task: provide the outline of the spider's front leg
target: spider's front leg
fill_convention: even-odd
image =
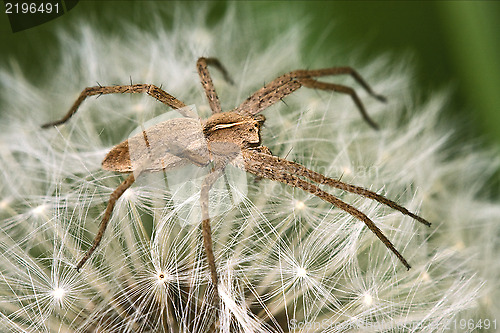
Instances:
[[[384,96],[376,94],[360,74],[350,67],[334,67],[325,69],[313,70],[296,70],[281,76],[275,79],[249,97],[239,106],[232,111],[245,115],[251,116],[256,114],[286,97],[301,87],[305,87],[322,90],[342,93],[350,96],[360,112],[364,120],[374,129],[378,129],[378,125],[370,118],[363,104],[353,88],[339,84],[322,82],[314,79],[316,77],[331,76],[348,74],[357,82],[373,97],[382,102],[387,101]]]
[[[233,82],[229,75],[227,71],[219,60],[215,58],[210,58],[200,57],[197,62],[197,70],[200,77],[201,82],[209,103],[213,115],[214,114],[222,112],[221,105],[208,69],[209,65],[213,66],[217,69],[222,73],[225,80],[233,85]]]
[[[130,84],[132,85],[100,86],[88,87],[84,89],[65,116],[59,120],[47,123],[42,125],[42,128],[46,128],[62,124],[68,121],[77,111],[82,102],[88,97],[96,95],[99,97],[100,95],[120,93],[146,93],[166,105],[174,109],[182,109],[178,111],[186,117],[189,115],[183,113],[182,108],[186,106],[185,104],[160,88],[151,84]]]
[[[297,167],[291,168],[292,162],[280,159],[269,154],[269,150],[265,149],[248,149],[242,151],[244,162],[243,166],[245,170],[259,177],[265,178],[281,182],[290,186],[300,188],[322,199],[343,210],[357,219],[365,223],[370,230],[379,238],[390,251],[394,253],[407,269],[412,268],[409,264],[389,240],[370,218],[356,208],[350,205],[330,194],[322,190],[317,186],[298,177],[303,176],[315,181],[321,180],[315,176],[316,173],[301,166],[302,168]],[[342,183],[342,184],[352,186],[352,192],[362,195],[386,204],[391,207],[399,210],[408,215],[407,210],[388,199],[368,190],[362,189],[366,192],[359,191],[361,188]],[[419,217],[419,221],[425,224],[430,225],[430,223],[425,220]],[[349,191],[347,186],[343,188],[336,186],[337,187]],[[319,183],[328,184],[323,181]],[[412,217],[417,216],[412,213]]]

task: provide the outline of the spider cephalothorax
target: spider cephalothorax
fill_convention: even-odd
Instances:
[[[212,81],[207,66],[212,65],[221,71],[227,81],[231,81],[226,70],[216,58],[199,58],[197,64],[198,72],[213,115],[204,121],[192,118],[184,110],[185,104],[156,86],[148,84],[135,84],[116,86],[99,86],[85,88],[66,115],[61,120],[43,125],[44,128],[61,124],[67,121],[76,111],[87,96],[117,93],[146,93],[163,103],[183,114],[185,118],[172,119],[155,125],[115,146],[108,154],[103,162],[103,169],[130,174],[111,195],[98,232],[91,247],[75,268],[80,269],[99,245],[112,213],[115,202],[141,173],[168,170],[191,164],[203,167],[212,163],[212,170],[203,180],[200,196],[202,219],[203,240],[212,283],[215,287],[215,294],[218,299],[218,277],[212,243],[210,221],[208,206],[208,195],[211,187],[222,174],[223,169],[230,163],[260,178],[266,178],[302,189],[330,203],[363,222],[409,270],[410,265],[371,219],[356,208],[319,188],[318,185],[325,185],[360,195],[384,204],[429,226],[429,222],[393,201],[367,189],[324,176],[297,163],[273,156],[268,148],[261,145],[260,129],[265,119],[260,112],[302,87],[338,92],[350,95],[364,119],[370,126],[376,129],[377,125],[368,115],[353,88],[337,84],[318,81],[314,78],[331,75],[349,74],[373,97],[381,101],[386,101],[384,97],[374,93],[369,86],[356,71],[349,67],[337,67],[315,70],[297,70],[281,76],[272,81],[246,99],[241,105],[230,111],[223,113]]]
[[[245,116],[235,112],[227,112],[223,113],[214,114],[203,123],[203,132],[208,142],[231,142],[237,145],[241,149],[255,147],[261,144],[260,129],[265,120],[265,117],[261,115],[252,116]]]

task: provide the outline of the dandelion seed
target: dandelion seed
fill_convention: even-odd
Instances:
[[[421,275],[420,278],[422,281],[427,282],[431,281],[432,279],[428,272],[424,271]]]
[[[463,251],[465,248],[465,244],[461,241],[460,241],[456,243],[455,244],[453,247],[454,250],[459,251]]]
[[[314,96],[310,96],[307,101],[308,105],[310,105],[312,109],[313,108],[320,106],[321,106],[321,99],[318,98]]]
[[[157,280],[158,284],[163,284],[169,282],[173,280],[170,274],[169,274],[165,272],[160,272],[155,276],[157,276]]]
[[[34,216],[41,216],[45,215],[48,207],[44,204],[43,204],[36,207],[31,211]]]
[[[350,167],[346,166],[345,165],[342,169],[343,174],[346,175],[351,175],[352,173],[352,169]]]
[[[62,288],[58,288],[60,287],[56,288],[51,292],[52,296],[53,297],[55,302],[61,304],[63,300],[64,295],[65,297],[66,291]]]
[[[307,207],[306,206],[304,202],[300,200],[296,200],[295,203],[295,209],[298,210],[303,210]]]
[[[143,103],[137,103],[133,106],[133,110],[137,113],[143,113],[146,109]]]
[[[367,292],[363,294],[363,299],[362,297],[364,305],[368,306],[372,306],[373,304],[373,297]]]
[[[307,275],[308,273],[306,269],[302,267],[297,267],[296,270],[296,276],[299,278],[303,278],[307,277]]]
[[[0,210],[7,210],[10,206],[12,202],[12,199],[9,197],[5,198],[0,201]]]

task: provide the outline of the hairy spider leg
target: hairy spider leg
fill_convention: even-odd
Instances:
[[[97,233],[95,237],[92,245],[87,251],[83,257],[78,263],[76,267],[77,271],[81,270],[80,269],[91,256],[99,245],[112,215],[113,209],[117,200],[121,197],[126,190],[134,183],[135,179],[134,174],[130,174],[113,192],[110,196],[106,209]]]
[[[322,90],[327,91],[332,91],[341,93],[349,95],[357,107],[361,114],[363,118],[373,129],[378,130],[379,126],[374,122],[368,114],[363,104],[359,98],[355,90],[350,87],[339,84],[322,82],[316,80],[310,79],[297,79],[302,85],[304,87]]]
[[[246,149],[242,151],[244,162],[244,166],[245,170],[259,177],[281,182],[290,186],[300,188],[343,210],[360,221],[364,222],[367,226],[384,244],[390,251],[394,253],[408,270],[412,267],[390,241],[369,217],[354,207],[330,194],[322,190],[315,185],[304,180],[288,170],[285,162],[277,157],[259,152],[255,150]]]
[[[215,296],[214,303],[217,304],[219,299],[218,288],[218,277],[213,249],[212,233],[211,228],[209,212],[209,192],[212,186],[223,173],[224,167],[219,167],[207,175],[203,180],[200,191],[200,203],[202,218],[202,232],[205,251],[209,268]]]
[[[289,173],[299,176],[305,177],[317,183],[322,184],[359,195],[374,200],[398,211],[405,215],[409,216],[421,223],[427,226],[431,226],[431,223],[419,216],[409,211],[409,210],[395,202],[383,196],[365,188],[343,182],[339,180],[327,177],[319,173],[309,169],[295,162],[284,159],[268,154],[270,157],[262,157],[263,159],[267,158],[269,163],[279,164],[281,168]]]
[[[196,67],[204,90],[213,114],[222,112],[221,105],[208,69],[208,65],[213,66],[217,69],[222,73],[225,80],[231,84],[233,84],[233,82],[229,75],[227,71],[218,59],[214,58],[210,58],[200,57],[197,61]]]
[[[310,88],[328,91],[333,91],[350,95],[364,119],[372,128],[378,129],[378,125],[370,118],[358,96],[354,89],[343,85],[330,83],[321,82],[313,79],[315,77],[342,75],[346,74],[350,75],[373,97],[382,102],[387,102],[384,96],[376,94],[362,77],[360,74],[350,67],[334,67],[325,69],[313,70],[299,70],[293,71],[278,77],[257,91],[236,108],[232,111],[251,116],[258,113],[289,95],[298,89],[302,86]]]
[[[131,84],[133,85],[99,86],[88,87],[82,90],[79,96],[65,116],[59,120],[44,124],[40,127],[46,128],[59,125],[64,123],[70,119],[74,115],[81,104],[87,97],[96,95],[100,96],[100,95],[120,93],[146,93],[166,105],[174,109],[180,109],[179,112],[187,117],[182,108],[186,106],[185,104],[160,88],[151,84]]]

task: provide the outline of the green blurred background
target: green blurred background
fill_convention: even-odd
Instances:
[[[312,46],[321,37],[326,44],[331,40],[333,45],[339,45],[339,40],[346,53],[353,49],[366,61],[388,53],[395,58],[410,58],[415,68],[416,94],[423,100],[431,94],[444,88],[452,88],[453,96],[443,116],[460,120],[464,138],[483,136],[485,144],[500,145],[500,84],[500,2],[490,1],[310,1],[239,1],[234,4],[241,7],[251,15],[272,16],[282,24],[293,24],[296,17],[290,14],[300,12],[310,19],[308,35]],[[54,32],[57,27],[69,26],[76,18],[91,17],[99,23],[101,28],[108,30],[118,29],[115,18],[147,27],[149,22],[140,9],[145,5],[145,1],[92,1],[82,0],[76,7],[63,16],[42,25],[13,34],[5,11],[0,16],[0,67],[5,68],[11,67],[13,58],[30,81],[43,83],[39,79],[47,74],[42,66],[48,60],[59,61],[58,43]],[[215,1],[209,18],[215,20],[227,10],[228,1]],[[166,7],[183,6],[188,10],[197,3],[187,1],[180,3],[159,0],[156,4]],[[146,1],[150,6],[153,1]]]

